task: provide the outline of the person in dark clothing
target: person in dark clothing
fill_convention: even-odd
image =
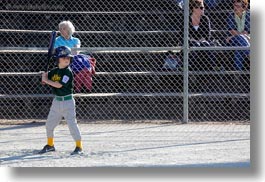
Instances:
[[[211,23],[209,17],[204,14],[205,7],[204,6],[203,1],[199,0],[191,0],[189,6],[190,10],[189,29],[189,46],[192,47],[203,47],[214,46],[214,44],[211,40]],[[211,70],[212,68],[216,66],[215,55],[214,51],[192,51],[189,56],[190,68],[192,70]]]

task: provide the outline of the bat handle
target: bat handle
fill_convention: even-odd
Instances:
[[[42,81],[42,74],[46,72],[42,71],[40,71],[41,79],[41,83],[42,85],[46,85],[46,83]]]

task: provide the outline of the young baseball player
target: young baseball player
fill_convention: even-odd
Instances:
[[[76,149],[70,154],[73,155],[78,154],[82,154],[82,146],[81,135],[77,124],[75,106],[75,101],[73,97],[73,75],[71,70],[69,66],[71,62],[73,57],[71,53],[71,49],[65,46],[61,46],[55,49],[55,58],[58,66],[50,71],[42,74],[42,82],[52,87],[53,92],[55,96],[52,103],[46,124],[47,143],[41,151],[39,151],[39,155],[48,152],[55,151],[54,142],[54,129],[60,122],[63,116],[64,117],[69,127],[72,136],[76,143]]]

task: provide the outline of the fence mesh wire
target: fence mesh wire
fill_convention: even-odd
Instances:
[[[93,77],[93,87],[90,91],[83,89],[81,93],[75,93],[77,112],[77,119],[92,120],[168,120],[183,121],[184,84],[183,79],[184,72],[183,66],[185,61],[183,57],[184,17],[184,2],[177,0],[148,0],[144,1],[136,0],[113,1],[103,0],[72,1],[66,0],[62,1],[0,0],[0,100],[0,119],[46,119],[52,100],[51,88],[40,84],[40,71],[45,69],[50,30],[58,30],[58,24],[64,20],[69,20],[74,24],[76,31],[73,35],[81,40],[81,53],[87,54],[91,52],[97,61],[96,66],[96,73]],[[193,7],[190,12],[202,10],[210,22],[209,31],[206,40],[211,45],[199,45],[206,50],[196,50],[197,45],[191,43],[193,39],[202,40],[199,34],[192,38],[192,28],[189,28],[189,48],[196,47],[189,51],[188,84],[188,117],[190,121],[250,121],[250,60],[246,50],[227,48],[226,39],[229,35],[228,22],[229,15],[234,12],[234,5],[232,1],[220,1],[204,1],[204,11],[197,7]],[[238,66],[235,58],[242,57],[242,65]],[[207,49],[208,46],[223,49]],[[190,15],[190,25],[193,20]],[[49,67],[55,67],[52,62]],[[207,28],[203,32],[207,35]]]

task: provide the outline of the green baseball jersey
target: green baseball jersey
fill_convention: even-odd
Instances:
[[[68,95],[73,93],[73,75],[71,69],[68,67],[61,69],[60,69],[57,67],[48,72],[48,79],[54,81],[54,82],[58,82],[63,85],[61,88],[58,88],[52,87],[53,93],[57,96],[63,96]]]

